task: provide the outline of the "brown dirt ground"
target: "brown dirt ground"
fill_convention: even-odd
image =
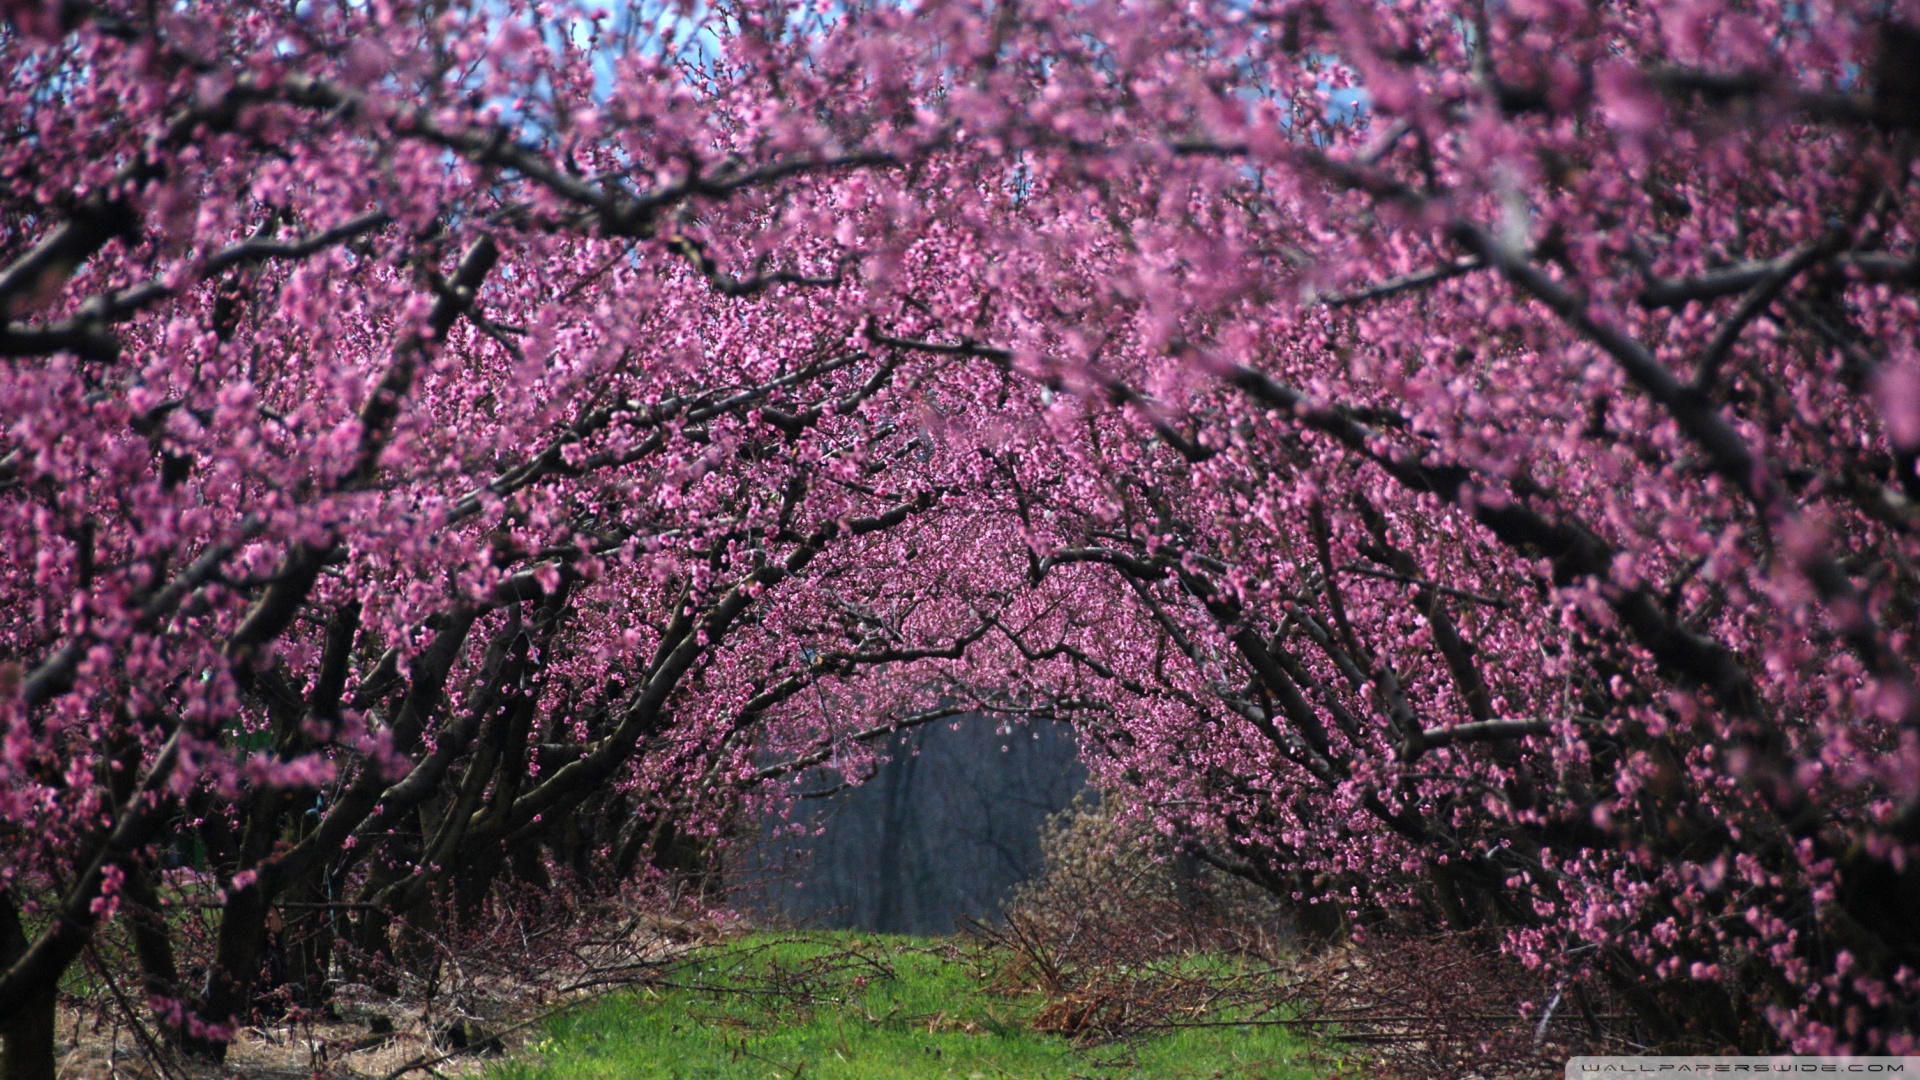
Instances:
[[[223,1065],[184,1060],[174,1053],[150,1053],[151,1017],[138,1008],[132,1017],[109,996],[62,1002],[57,1031],[59,1080],[352,1080],[409,1077],[470,1077],[541,1036],[541,1020],[569,1006],[621,987],[642,984],[721,933],[712,923],[648,915],[635,917],[595,939],[513,958],[483,950],[449,958],[433,988],[403,985],[399,996],[383,996],[360,984],[336,987],[327,1015],[246,1026],[235,1036]]]

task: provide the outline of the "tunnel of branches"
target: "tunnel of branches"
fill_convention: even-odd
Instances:
[[[1108,807],[1188,861],[1271,893],[1308,947],[1373,932],[1466,934],[1554,984],[1604,987],[1652,1047],[1913,1053],[1920,988],[1920,378],[1916,179],[1920,13],[1905,3],[1395,3],[962,0],[933,5],[392,3],[165,7],[104,0],[0,6],[0,567],[0,1032],[17,1076],[45,1076],[60,980],[107,943],[169,1042],[217,1060],[269,981],[320,1003],[339,977],[394,985],[449,935],[665,893],[719,906],[758,838],[808,819],[794,807],[900,775],[921,736],[962,721],[1003,740],[1063,739]],[[993,789],[1011,803],[1031,787],[1010,764]]]

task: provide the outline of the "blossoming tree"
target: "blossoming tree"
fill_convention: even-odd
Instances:
[[[0,998],[10,1068],[49,1068],[51,989],[103,919],[126,918],[150,997],[175,1039],[214,1055],[247,1005],[268,910],[287,899],[357,896],[359,943],[378,950],[431,902],[482,904],[495,882],[570,860],[585,874],[628,875],[675,832],[714,830],[755,787],[821,764],[858,776],[864,738],[967,709],[1075,719],[1103,780],[1198,851],[1338,924],[1398,910],[1486,934],[1567,982],[1607,979],[1663,1044],[1912,1050],[1920,897],[1920,696],[1913,685],[1920,388],[1911,194],[1920,94],[1916,14],[1868,4],[1178,4],[1060,1],[872,8],[770,2],[607,14],[534,4],[215,7],[13,3],[0,10],[9,139],[0,151],[0,717],[5,723]],[[223,914],[205,978],[184,980],[164,916],[159,848],[186,829],[203,838]]]

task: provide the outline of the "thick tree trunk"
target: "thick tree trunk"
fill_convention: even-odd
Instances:
[[[220,1033],[197,1037],[189,1035],[182,1044],[194,1056],[217,1062],[224,1060],[233,1030],[250,1011],[252,989],[260,964],[260,949],[266,935],[269,906],[266,897],[256,885],[230,892],[221,920],[213,969],[208,979],[205,995],[195,1011],[206,1023],[221,1029]]]
[[[54,1080],[56,1075],[55,1032],[57,986],[51,982],[32,994],[25,1009],[0,1028],[0,1080]],[[0,890],[0,970],[4,970],[28,950],[29,943],[12,895]]]
[[[174,949],[165,913],[161,907],[159,898],[145,867],[136,863],[128,866],[121,892],[127,903],[126,914],[134,948],[142,972],[142,987],[148,1001],[175,1001],[181,996]],[[155,1025],[162,1037],[178,1046],[180,1033],[177,1026],[163,1020]]]

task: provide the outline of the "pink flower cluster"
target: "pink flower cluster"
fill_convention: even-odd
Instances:
[[[360,945],[386,949],[394,922],[553,879],[611,883],[707,865],[743,811],[777,804],[801,777],[858,783],[893,731],[980,711],[1006,722],[1073,722],[1100,783],[1180,842],[1353,931],[1392,919],[1485,930],[1529,963],[1607,982],[1670,1045],[1915,1052],[1920,886],[1920,384],[1915,132],[1920,126],[1920,9],[1854,0],[1414,2],[1082,0],[840,8],[752,0],[717,13],[513,3],[161,6],[0,4],[0,729],[0,902],[48,906],[82,932],[148,903],[170,850],[227,884],[210,978],[161,1020],[189,1044],[218,1047],[245,1006],[266,910],[289,896],[343,901]],[[50,931],[0,971],[0,1019],[77,957],[85,934]]]

